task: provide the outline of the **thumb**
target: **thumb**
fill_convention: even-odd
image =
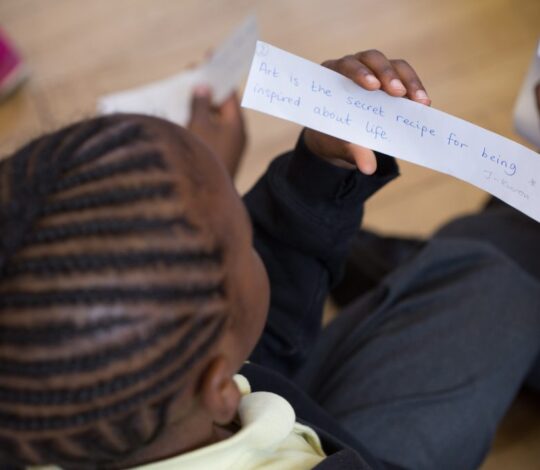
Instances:
[[[191,102],[191,113],[190,122],[197,121],[204,121],[208,120],[212,110],[211,95],[211,91],[208,86],[202,85],[197,85],[193,90]]]
[[[357,167],[360,171],[366,175],[371,175],[376,172],[377,168],[377,161],[374,153],[371,149],[351,144],[351,148],[350,151],[353,159]]]
[[[230,122],[234,123],[242,120],[242,114],[238,98],[236,92],[234,92],[220,105],[219,110],[221,116],[226,122]]]

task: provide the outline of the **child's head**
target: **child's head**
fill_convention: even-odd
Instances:
[[[163,458],[212,441],[213,423],[225,424],[233,419],[240,396],[231,378],[250,353],[261,333],[268,306],[268,283],[262,263],[252,248],[251,229],[246,211],[223,167],[208,148],[185,130],[161,120],[139,116],[119,115],[86,121],[39,138],[0,163],[0,462],[2,467],[54,463],[66,469],[111,468]]]

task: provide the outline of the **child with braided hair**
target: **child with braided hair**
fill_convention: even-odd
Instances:
[[[0,164],[0,468],[123,469],[309,469],[474,468],[484,454],[495,427],[539,353],[540,289],[532,261],[525,267],[498,250],[464,238],[436,239],[410,262],[356,302],[327,329],[320,331],[322,307],[330,286],[338,280],[350,240],[357,231],[366,198],[398,174],[395,160],[307,129],[302,133],[294,150],[277,158],[242,203],[226,170],[233,171],[243,144],[241,131],[232,141],[222,136],[242,128],[237,104],[232,97],[228,128],[212,108],[205,90],[198,90],[190,131],[162,120],[136,115],[110,115],[78,123],[29,143]],[[403,60],[390,61],[376,50],[324,63],[368,89],[378,89],[429,104],[424,88],[413,69]],[[470,340],[484,332],[495,350]],[[505,287],[485,296],[485,289],[498,279]],[[523,236],[539,232],[520,220]]]

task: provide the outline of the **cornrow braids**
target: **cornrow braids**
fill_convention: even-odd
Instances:
[[[167,158],[147,123],[140,117],[117,115],[84,121],[34,140],[0,163],[0,469],[20,469],[33,464],[56,464],[65,469],[108,468],[160,436],[166,426],[169,404],[183,393],[195,378],[190,375],[220,337],[228,317],[224,291],[222,250],[217,241],[194,221],[178,190],[180,178],[171,175]]]

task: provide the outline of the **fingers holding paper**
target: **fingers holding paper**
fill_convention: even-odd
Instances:
[[[410,99],[426,105],[431,105],[431,101],[421,81],[416,72],[405,60],[399,59],[390,61],[395,70],[398,74],[401,81],[404,85],[406,89],[406,96]]]
[[[424,104],[430,104],[431,102],[421,81],[413,67],[406,61],[402,59],[389,60],[383,53],[377,50],[368,50],[352,55],[348,55],[340,59],[326,61],[322,65],[342,74],[367,90],[382,90],[393,96],[406,97]]]
[[[360,86],[370,91],[381,90],[394,97],[406,97],[421,104],[430,105],[431,101],[421,81],[416,72],[405,60],[399,59],[389,60],[384,54],[377,50],[368,50],[352,55],[348,55],[340,59],[326,61],[322,65],[335,71],[347,77]],[[308,128],[304,136],[306,144],[313,152],[339,166],[352,168],[356,167],[365,174],[373,174],[376,170],[376,160],[373,151],[367,148],[351,144],[344,141],[321,133]]]

